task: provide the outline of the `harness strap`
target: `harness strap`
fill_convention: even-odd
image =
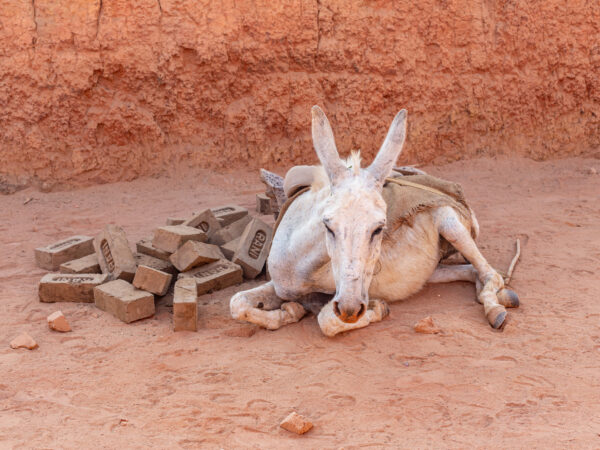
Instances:
[[[386,182],[391,182],[400,185],[408,186],[424,190],[433,193],[444,196],[448,196],[448,194],[434,188],[416,183],[400,178],[386,178]]]

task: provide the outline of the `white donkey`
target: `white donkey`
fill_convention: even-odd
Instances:
[[[471,234],[471,227],[478,228],[474,214],[468,221],[451,206],[437,207],[418,213],[412,222],[389,232],[386,228],[386,204],[382,197],[382,188],[402,149],[406,132],[406,111],[402,110],[396,116],[382,146],[370,167],[361,170],[359,159],[354,157],[350,168],[339,157],[330,125],[322,110],[316,105],[312,110],[312,136],[315,149],[326,174],[324,182],[315,182],[310,190],[300,196],[289,206],[276,231],[268,260],[270,281],[256,288],[235,294],[230,301],[232,318],[253,323],[269,329],[274,329],[300,320],[315,301],[327,302],[318,313],[318,322],[323,333],[328,336],[363,327],[383,319],[390,312],[385,302],[403,299],[417,292],[426,284],[463,280],[477,283],[477,300],[483,304],[486,317],[493,328],[502,327],[506,317],[505,307],[518,307],[518,298],[514,292],[504,288],[503,277],[494,270],[481,254]],[[444,238],[472,264],[440,265],[440,236]]]

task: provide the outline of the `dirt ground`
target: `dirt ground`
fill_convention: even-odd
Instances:
[[[199,332],[172,333],[170,308],[160,304],[154,317],[127,325],[89,304],[39,304],[36,285],[44,272],[34,265],[33,249],[74,234],[93,235],[108,222],[123,225],[132,243],[148,235],[169,216],[186,215],[201,208],[226,203],[254,207],[254,194],[263,189],[256,174],[200,172],[179,177],[141,180],[46,194],[30,189],[0,198],[2,217],[0,231],[0,448],[198,448],[326,448],[397,447],[420,448],[600,448],[600,180],[589,168],[600,169],[600,160],[579,158],[542,162],[514,158],[473,160],[424,169],[462,183],[481,224],[480,248],[494,266],[507,269],[517,236],[524,248],[512,285],[521,296],[522,308],[509,311],[509,321],[503,332],[492,331],[475,299],[473,286],[463,282],[426,287],[421,293],[391,306],[391,316],[380,323],[330,339],[322,335],[313,316],[274,332],[238,324],[228,316],[228,299],[237,290],[257,284],[249,283],[200,298]],[[309,417],[316,426],[305,436],[295,436],[279,428],[279,421],[293,410]],[[48,330],[46,316],[60,308],[71,322],[73,331],[64,335]],[[415,334],[412,324],[429,314],[443,330],[439,335]],[[10,350],[10,340],[25,330],[38,341],[38,350]]]

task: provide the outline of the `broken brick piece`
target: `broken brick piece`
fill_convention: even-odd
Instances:
[[[68,332],[72,330],[62,311],[57,311],[47,316],[47,321],[50,329],[61,332]]]
[[[39,294],[39,300],[42,302],[83,302],[90,303],[94,301],[93,289],[98,286],[108,281],[108,274],[58,274],[47,274],[41,279],[38,290]]]
[[[136,271],[137,265],[125,233],[121,227],[115,225],[109,224],[98,234],[94,240],[94,246],[102,272],[109,275],[109,280],[120,279],[128,281],[132,281]]]
[[[248,210],[239,206],[235,205],[226,205],[210,209],[214,215],[220,223],[222,227],[224,227],[230,224],[239,220],[248,214]]]
[[[263,215],[270,214],[273,212],[271,208],[270,198],[265,194],[257,194],[256,197],[256,209],[258,213]]]
[[[121,279],[118,279],[96,287],[94,290],[94,298],[96,307],[111,314],[124,322],[128,323],[148,317],[152,316],[155,312],[154,297],[151,293],[137,289],[131,284]]]
[[[220,246],[237,238],[241,236],[244,231],[245,227],[252,221],[252,217],[248,215],[244,215],[241,219],[226,226],[217,231],[211,238],[209,241],[212,244]]]
[[[200,213],[192,215],[193,217],[183,222],[183,226],[184,225],[192,227],[197,228],[206,233],[209,240],[214,233],[221,229],[221,225],[213,213],[210,209],[206,209]]]
[[[246,278],[254,278],[260,274],[265,264],[268,254],[273,233],[271,227],[259,219],[254,218],[247,226],[240,238],[240,243],[232,261],[242,267]]]
[[[311,422],[301,415],[300,415],[295,412],[291,412],[280,424],[281,428],[285,429],[285,430],[299,434],[303,434],[309,431],[313,426]]]
[[[186,242],[189,240],[204,242],[207,240],[207,234],[200,230],[192,227],[181,225],[177,225],[175,226],[165,226],[157,228],[154,233],[154,237],[151,243],[154,247],[167,252],[173,253]]]
[[[196,284],[193,278],[181,278],[175,283],[173,301],[173,323],[174,331],[197,331],[197,316],[198,312],[197,297],[197,291]]]
[[[168,217],[166,220],[166,225],[170,226],[183,224],[186,220],[185,218],[178,218]]]
[[[51,271],[57,271],[61,264],[94,253],[93,238],[79,235],[70,237],[54,243],[42,248],[35,248],[35,254],[36,264],[41,268]]]
[[[168,252],[161,250],[157,248],[152,245],[152,239],[147,238],[141,240],[136,243],[136,249],[138,253],[144,254],[162,260],[169,261],[170,256],[172,252]]]
[[[196,281],[197,295],[202,295],[211,291],[223,289],[230,286],[243,282],[243,272],[240,266],[224,259],[193,269],[189,271],[180,273],[178,279],[187,278],[192,278]]]
[[[161,296],[166,294],[170,286],[173,275],[147,266],[140,265],[137,270],[132,284],[137,288]]]
[[[23,348],[27,349],[32,350],[38,347],[38,345],[34,339],[27,333],[22,333],[10,342],[10,347],[14,349]]]
[[[415,324],[414,327],[415,332],[419,333],[428,334],[436,334],[441,332],[441,329],[436,326],[431,316],[427,316]]]
[[[97,255],[93,252],[92,254],[76,259],[66,262],[60,265],[60,272],[63,273],[79,274],[86,273],[101,273],[101,269],[99,264]]]
[[[225,257],[218,246],[210,244],[194,241],[188,241],[175,252],[171,255],[170,260],[175,267],[180,271],[187,271],[197,266],[216,261]]]

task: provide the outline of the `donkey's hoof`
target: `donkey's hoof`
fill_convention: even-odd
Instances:
[[[490,310],[486,315],[487,319],[491,326],[495,329],[500,329],[504,325],[507,313],[504,307],[500,305],[497,305]]]
[[[507,308],[514,308],[519,307],[520,304],[518,295],[513,290],[504,288],[500,290],[497,294],[497,298],[500,304]]]
[[[385,301],[377,299],[370,299],[369,302],[368,309],[373,310],[378,320],[382,320],[390,314],[390,310],[388,305]]]

